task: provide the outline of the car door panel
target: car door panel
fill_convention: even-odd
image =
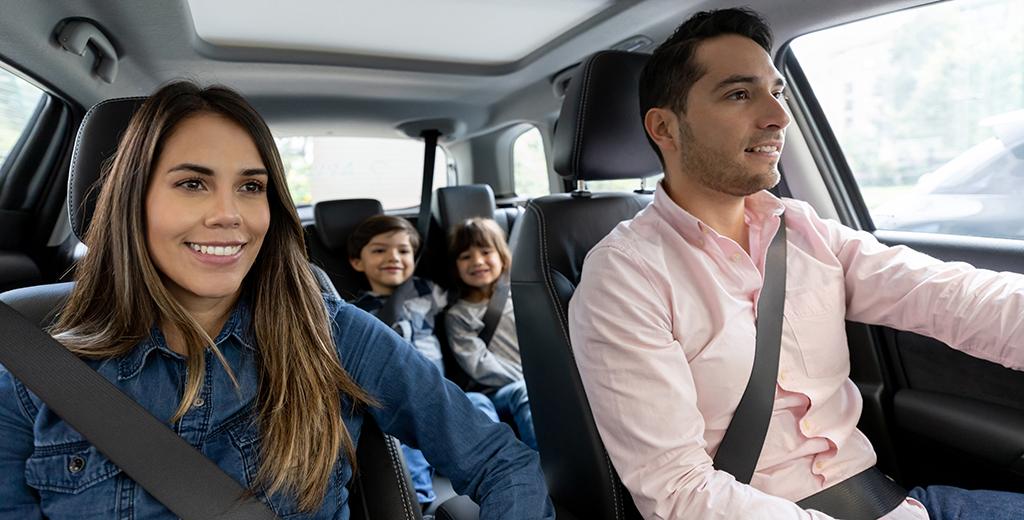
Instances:
[[[848,329],[851,351],[851,374],[866,399],[860,426],[875,444],[881,467],[906,485],[934,484],[941,483],[970,488],[985,488],[1024,491],[1024,374],[956,350],[935,339],[909,332],[849,323]],[[875,236],[888,245],[904,245],[946,261],[965,261],[977,267],[1001,271],[1024,272],[1024,242],[885,231],[877,231]]]

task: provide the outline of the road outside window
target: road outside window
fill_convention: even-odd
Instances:
[[[41,90],[0,67],[0,167],[4,163],[8,155],[14,147],[24,131],[36,108],[44,94]]]
[[[419,205],[422,180],[424,147],[421,141],[381,138],[330,137],[283,137],[276,140],[282,159],[290,192],[296,205],[309,205],[325,200],[360,198],[371,198],[379,200],[385,209],[411,208]],[[433,186],[435,190],[448,185],[447,157],[443,149],[438,146],[434,167]]]
[[[933,4],[809,34],[794,41],[791,46],[840,144],[877,229],[1024,239],[1024,128],[1024,3],[1019,0],[963,0]]]

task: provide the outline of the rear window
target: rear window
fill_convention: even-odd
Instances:
[[[635,191],[639,190],[643,187],[647,190],[653,190],[659,181],[665,176],[662,173],[642,180],[634,179],[606,180],[607,181],[589,181],[586,183],[588,191],[597,192],[614,192]]]
[[[1024,2],[1017,0],[961,0],[927,5],[813,33],[797,39],[790,45],[837,139],[877,229],[1024,239],[1024,152]]]
[[[1,167],[24,131],[35,110],[44,94],[41,90],[0,67],[0,165]]]
[[[419,206],[423,170],[424,146],[422,142],[408,139],[291,136],[276,139],[281,155],[290,192],[296,205],[309,205],[325,200],[361,198],[379,199],[385,209],[397,209]],[[433,184],[434,189],[448,186],[449,180],[447,156],[442,147],[437,147]]]

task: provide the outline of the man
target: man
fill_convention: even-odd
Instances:
[[[590,252],[568,314],[575,356],[599,431],[616,469],[645,518],[830,518],[794,503],[871,468],[877,460],[868,439],[856,428],[863,400],[849,376],[849,361],[844,324],[845,319],[925,333],[968,353],[1019,370],[1024,366],[1024,324],[1024,276],[979,270],[962,263],[947,264],[903,247],[887,248],[870,235],[818,217],[807,203],[777,198],[766,191],[779,181],[778,162],[790,119],[784,104],[785,81],[771,63],[771,31],[754,12],[733,9],[696,14],[654,52],[641,77],[640,93],[644,127],[666,170],[652,204],[633,220],[621,224]],[[788,232],[786,296],[779,368],[773,412],[762,451],[749,486],[711,464],[747,383],[754,357],[756,304],[762,287],[766,253],[784,214]],[[885,519],[953,518],[961,507],[983,518],[1007,518],[1024,511],[1023,495],[934,487],[914,489]]]

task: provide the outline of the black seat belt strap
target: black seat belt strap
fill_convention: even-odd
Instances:
[[[422,131],[421,135],[424,139],[424,158],[419,211],[417,219],[417,231],[420,237],[420,247],[417,253],[415,262],[417,266],[426,248],[429,235],[433,194],[434,165],[438,140],[441,134],[438,130],[431,129]],[[398,287],[394,291],[377,314],[378,319],[391,327],[401,315],[401,308],[405,301],[412,297],[414,290],[412,276]]]
[[[430,226],[431,213],[433,189],[434,167],[438,139],[441,134],[437,129],[423,130],[421,135],[424,139],[424,159],[420,203],[417,225],[417,230],[421,238],[421,248],[416,260],[418,261],[426,247]]]
[[[507,302],[510,295],[510,284],[508,275],[506,274],[501,276],[497,283],[486,310],[483,319],[484,326],[478,336],[484,342],[485,346],[489,344],[500,322]]]
[[[785,216],[780,214],[780,226],[767,251],[763,286],[757,304],[755,353],[750,378],[714,459],[715,468],[730,473],[740,482],[749,484],[763,447],[773,408],[778,371],[785,295],[787,250]]]
[[[246,492],[235,480],[177,435],[172,430],[35,325],[6,304],[0,302],[0,362],[30,390],[129,476],[175,514],[185,520],[200,519],[235,520],[249,519],[270,520],[278,518],[267,507]]]

